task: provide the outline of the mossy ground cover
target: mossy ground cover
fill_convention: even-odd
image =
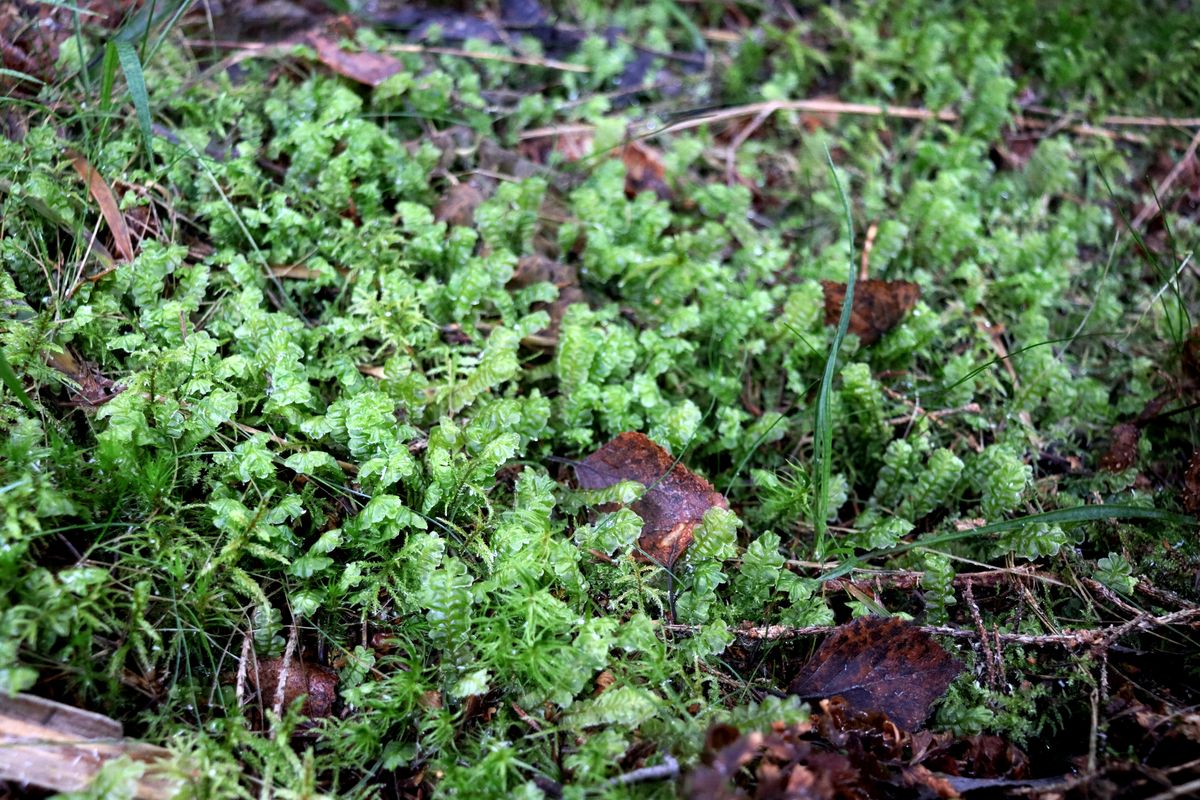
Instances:
[[[558,38],[518,25],[497,41],[454,39],[453,18],[502,29],[496,18],[452,11],[421,38],[361,9],[356,23],[309,18],[321,33],[256,50],[223,47],[204,12],[166,3],[150,17],[76,15],[49,74],[5,60],[0,223],[0,691],[36,694],[112,715],[133,735],[171,748],[194,796],[675,796],[674,773],[626,784],[619,777],[647,765],[696,765],[709,727],[723,721],[747,732],[805,717],[805,704],[783,691],[817,639],[782,635],[870,614],[903,614],[956,635],[943,641],[967,664],[928,724],[956,736],[995,733],[1026,749],[1039,776],[1084,771],[1145,797],[1138,746],[1116,735],[1121,710],[1151,703],[1168,730],[1194,702],[1198,647],[1189,624],[1200,558],[1189,513],[1200,501],[1196,414],[1196,129],[1200,95],[1200,17],[1171,3],[1013,3],[986,11],[954,3],[744,4],[569,2],[539,18]],[[625,431],[643,432],[729,500],[705,516],[686,555],[668,569],[636,553],[642,521],[626,507],[642,486],[578,490],[570,466]],[[824,286],[857,275],[914,283],[921,297],[876,343],[827,323]],[[337,676],[335,703],[318,714],[256,691],[245,664],[277,661],[286,651]],[[393,74],[371,87],[330,70],[316,51],[331,40],[348,52],[375,52]],[[93,796],[117,796],[120,762]],[[1062,633],[1118,630],[1073,646]],[[808,97],[871,107],[795,105]],[[784,633],[748,638],[744,622]],[[114,219],[128,226],[129,259]]]

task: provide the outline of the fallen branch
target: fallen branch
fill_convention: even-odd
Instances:
[[[1136,232],[1149,220],[1162,210],[1160,203],[1195,155],[1200,142],[1200,130],[1197,130],[1182,157],[1173,167],[1166,177],[1160,182],[1155,191],[1155,198],[1156,202],[1152,205],[1147,203],[1129,225]]]
[[[699,114],[662,127],[648,130],[642,135],[647,137],[687,130],[715,123],[743,117],[765,118],[778,111],[792,111],[819,114],[843,114],[857,116],[874,116],[921,121],[938,121],[950,123],[961,121],[961,115],[954,111],[882,104],[851,103],[833,100],[810,99],[806,100],[778,101],[755,103]],[[1081,136],[1128,140],[1144,145],[1148,140],[1135,134],[1116,133],[1093,125],[1078,124],[1066,127],[1071,132]],[[523,140],[572,134],[593,132],[594,126],[577,124],[533,129],[523,132],[519,138]],[[1016,126],[1042,130],[1051,125],[1046,121],[1017,116],[1012,121]],[[1200,120],[1178,120],[1172,124],[1189,123],[1200,126]]]
[[[1120,625],[1094,629],[1069,630],[1056,634],[1025,634],[994,632],[986,634],[994,641],[1031,646],[1060,646],[1068,648],[1090,647],[1101,650],[1109,648],[1119,639],[1135,630],[1148,630],[1183,623],[1200,616],[1200,608],[1189,608],[1160,616],[1142,615]],[[744,625],[728,631],[743,640],[760,641],[783,641],[810,636],[829,635],[834,629],[829,626],[815,626],[795,627],[780,625],[754,626]],[[971,639],[979,639],[978,631],[947,626],[920,626],[920,630],[932,635]],[[700,626],[664,623],[662,627],[665,632],[689,636],[700,631]]]

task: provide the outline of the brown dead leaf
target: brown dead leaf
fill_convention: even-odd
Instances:
[[[917,284],[907,281],[891,281],[869,279],[857,281],[852,304],[849,332],[856,334],[864,347],[874,344],[886,333],[893,329],[914,306],[920,297],[920,289]],[[822,280],[825,298],[825,324],[838,325],[846,293],[846,284]]]
[[[306,39],[314,48],[320,61],[334,72],[355,82],[375,87],[394,75],[404,70],[404,64],[389,54],[363,51],[353,52],[342,50],[337,41],[323,34],[314,32],[309,34]]]
[[[1136,462],[1141,431],[1138,426],[1132,423],[1121,423],[1114,426],[1111,433],[1111,441],[1107,451],[1099,459],[1100,468],[1108,472],[1121,472],[1131,467]]]
[[[1200,513],[1200,448],[1198,448],[1190,458],[1184,477],[1183,502],[1185,509],[1191,513]]]
[[[1200,386],[1200,326],[1196,326],[1189,333],[1184,342],[1181,358],[1181,370],[1182,374],[1181,385],[1185,390],[1196,391]]]
[[[850,711],[879,711],[906,730],[915,730],[924,722],[932,706],[962,669],[962,664],[953,658],[925,632],[900,618],[863,617],[837,628],[799,672],[789,687],[789,692],[807,698],[843,697]]]
[[[319,718],[331,716],[337,696],[338,674],[327,667],[294,659],[291,663],[284,687],[283,704],[286,709],[300,695],[306,695],[301,713],[310,718]],[[283,671],[284,661],[282,657],[258,662],[257,671],[250,669],[247,674],[248,683],[257,690],[265,705],[270,706]]]
[[[521,258],[514,273],[507,286],[510,291],[523,288],[541,282],[553,283],[558,289],[558,297],[550,303],[534,303],[533,310],[546,310],[551,321],[549,326],[538,334],[542,336],[556,337],[563,317],[570,305],[578,303],[586,303],[586,298],[579,284],[578,270],[572,265],[567,265],[540,255],[529,255]]]
[[[831,752],[806,738],[811,729],[807,723],[789,726],[777,722],[769,732],[751,731],[743,735],[730,725],[716,725],[708,734],[702,765],[691,771],[686,781],[685,796],[692,800],[731,800],[738,798],[837,800],[877,796],[875,780],[857,767],[847,755]]]
[[[903,785],[919,790],[925,790],[926,796],[930,793],[939,798],[953,798],[961,796],[944,776],[936,775],[923,765],[918,764],[903,769],[901,777]]]
[[[648,490],[630,507],[644,522],[639,542],[640,551],[657,563],[670,568],[691,543],[694,530],[708,509],[714,507],[728,509],[728,502],[707,480],[693,473],[648,437],[638,432],[625,432],[574,466],[579,486],[584,489],[602,489],[627,480],[641,482]]]
[[[652,191],[662,200],[671,200],[671,192],[664,179],[665,168],[660,151],[640,141],[635,140],[627,143],[621,151],[621,157],[626,169],[625,193],[630,199],[645,191]]]
[[[99,207],[106,224],[111,232],[116,249],[125,261],[132,261],[134,254],[133,246],[125,218],[120,210],[118,202],[108,184],[83,156],[68,150],[67,155],[76,171],[88,185],[89,192]]]
[[[46,358],[48,364],[68,378],[75,386],[69,387],[72,398],[68,404],[84,408],[94,408],[107,402],[120,393],[123,389],[101,373],[97,365],[77,358],[67,349],[61,352],[50,354]]]
[[[566,128],[563,132],[524,140],[517,145],[517,152],[523,157],[542,165],[549,163],[551,154],[558,153],[564,162],[570,163],[584,159],[592,154],[594,136],[590,129],[578,129]]]
[[[450,187],[438,202],[433,212],[435,219],[453,225],[465,227],[473,224],[475,211],[484,200],[482,192],[470,183],[460,182]]]

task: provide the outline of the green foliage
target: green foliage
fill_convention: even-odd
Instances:
[[[968,625],[955,574],[1022,559],[1072,568],[1125,595],[1159,575],[1185,594],[1199,559],[1169,487],[1193,449],[1193,411],[1173,406],[1144,431],[1138,462],[1122,476],[1095,475],[1098,443],[1172,385],[1194,301],[1187,275],[1156,297],[1184,257],[1151,268],[1113,236],[1114,209],[1133,209],[1153,149],[1049,129],[1023,164],[1002,158],[1015,111],[1029,97],[1087,118],[1110,112],[1193,113],[1196,17],[1158,8],[1136,17],[1133,2],[975,10],[903,0],[827,6],[780,26],[771,8],[742,7],[755,26],[732,45],[708,43],[724,70],[684,81],[677,96],[630,92],[625,70],[645,56],[648,76],[678,68],[670,52],[724,20],[725,8],[658,3],[616,7],[586,0],[571,10],[588,32],[618,24],[627,36],[588,38],[564,58],[584,73],[536,63],[542,44],[525,36],[518,64],[507,45],[468,41],[461,50],[500,59],[389,51],[404,68],[375,88],[357,86],[314,63],[308,47],[245,58],[237,69],[199,76],[181,37],[125,33],[63,49],[64,67],[97,53],[96,94],[79,103],[70,84],[42,87],[41,106],[13,105],[25,136],[0,140],[0,691],[38,691],[104,710],[176,751],[202,796],[370,797],[380,781],[422,773],[446,796],[538,796],[551,779],[569,796],[666,796],[671,786],[609,783],[649,742],[688,765],[715,720],[750,730],[806,717],[799,700],[748,693],[783,681],[779,674],[734,675],[737,625],[827,625],[868,605],[821,590],[812,561],[922,572],[920,588],[893,609],[929,623]],[[569,465],[622,431],[642,431],[723,493],[733,510],[709,509],[671,572],[636,556],[643,521],[630,507],[650,488],[628,480],[597,491],[568,487]],[[625,137],[670,123],[676,110],[806,97],[833,86],[842,100],[956,111],[955,123],[845,114],[819,124],[786,110],[756,122],[734,147],[722,121],[655,136],[667,191],[626,192]],[[280,658],[294,630],[305,653],[337,668],[343,714],[309,725],[296,705],[254,730],[230,679],[247,635],[259,659]],[[992,730],[1030,739],[1056,723],[1044,670],[1007,647],[1005,669],[1020,691],[985,691],[966,675],[951,690],[935,724],[959,735]],[[866,259],[872,278],[914,280],[923,299],[873,346],[826,324],[822,280],[843,280]],[[132,261],[107,261],[107,223],[62,152],[71,147],[98,169],[138,234]],[[524,135],[535,126],[594,124],[589,158],[530,163],[545,137]],[[510,287],[521,258],[540,255],[577,269],[580,285]],[[448,180],[478,182],[487,196],[468,225],[436,220]],[[114,761],[84,796],[127,795],[138,766]],[[1170,209],[1171,247],[1184,254],[1198,244],[1194,222]],[[1047,587],[1046,609],[1079,617],[1076,596]],[[89,377],[120,389],[93,408],[79,400]],[[382,53],[393,34],[361,28],[352,44]],[[1006,626],[1003,598],[985,608],[988,625]],[[70,354],[85,372],[66,376],[54,356]],[[569,287],[581,300],[563,309],[552,304]],[[614,113],[628,99],[668,102]],[[869,254],[853,245],[874,226]]]

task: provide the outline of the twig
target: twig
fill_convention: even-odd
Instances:
[[[917,406],[911,413],[887,419],[884,424],[895,427],[906,425],[922,417],[929,418],[932,422],[937,422],[946,417],[970,413],[981,413],[981,407],[975,401],[959,407],[931,411]],[[810,444],[814,441],[812,434],[807,434],[797,440],[797,447],[803,447]]]
[[[1071,648],[1090,646],[1097,649],[1108,649],[1119,639],[1136,629],[1148,630],[1180,623],[1200,615],[1200,608],[1190,608],[1157,617],[1142,615],[1119,626],[1095,629],[1067,630],[1060,633],[1039,635],[999,632],[993,633],[993,639],[1014,644],[1034,646],[1060,646]],[[730,628],[729,632],[743,639],[761,641],[781,641],[808,636],[827,635],[834,629],[829,626],[794,627],[782,625],[745,626]],[[958,638],[979,638],[977,631],[946,626],[920,626],[920,630],[930,634]],[[699,626],[666,623],[661,626],[666,631],[682,635],[690,635],[700,631]]]
[[[1101,118],[1101,123],[1106,125],[1119,126],[1154,127],[1200,127],[1200,117],[1184,118],[1117,115],[1110,115]]]
[[[934,120],[951,123],[960,121],[962,115],[950,110],[933,111],[928,109],[884,104],[851,103],[833,100],[808,99],[810,100],[774,101],[749,104],[696,115],[684,120],[647,131],[645,136],[654,136],[691,129],[736,118],[783,111],[866,116],[880,116],[892,118],[925,121]],[[519,139],[524,140],[571,132],[589,132],[595,129],[591,124],[533,129],[521,133]],[[1127,136],[1088,125],[1077,125],[1070,128],[1073,133],[1085,136],[1094,136],[1112,139]],[[1048,123],[1023,117],[1014,117],[1014,124],[1035,128],[1045,128]],[[1200,119],[1193,123],[1200,126]]]
[[[867,280],[869,275],[869,265],[870,255],[874,245],[878,230],[878,223],[872,222],[868,226],[862,248],[859,280]]]
[[[921,585],[926,574],[921,571],[880,571],[863,568],[853,570],[864,576],[860,578],[838,578],[824,582],[823,586],[835,591],[843,589],[847,584],[860,585],[881,585],[885,588],[896,589],[912,589]],[[982,572],[964,573],[955,576],[953,583],[960,586],[970,583],[983,586],[995,585],[1010,580],[1030,577],[1056,584],[1060,582],[1053,576],[1022,568],[999,568]],[[832,569],[839,566],[836,562],[828,564],[820,565],[809,562],[787,561],[786,566],[793,567]]]
[[[673,779],[679,775],[679,765],[677,761],[671,754],[666,753],[662,764],[653,766],[640,768],[624,774],[616,776],[609,780],[610,785],[627,785],[644,782],[669,779]]]
[[[294,623],[287,641],[283,657],[283,662],[278,677],[273,700],[273,712],[277,718],[282,717],[283,706],[285,697],[285,689],[288,682],[296,648],[296,644],[298,637]]]
[[[1140,614],[1144,613],[1142,609],[1137,608],[1121,598],[1114,592],[1102,583],[1096,580],[1087,578],[1081,580],[1087,587],[1098,594],[1113,605],[1129,613],[1135,614]]]
[[[244,705],[244,699],[247,681],[247,673],[249,660],[252,656],[252,636],[248,629],[243,637],[242,648],[236,677],[235,692],[236,704],[239,709]]]
[[[592,71],[590,67],[549,59],[470,51],[460,49],[409,44],[392,44],[383,48],[383,52],[393,52],[443,55],[476,60],[488,60],[512,64],[541,67],[558,71],[578,73],[588,73]]]
[[[1194,797],[1197,792],[1200,792],[1200,779],[1196,779],[1189,782],[1175,786],[1148,799],[1149,800],[1174,800],[1177,798]]]
[[[727,149],[726,158],[726,180],[728,184],[733,185],[737,173],[736,166],[736,155],[739,148],[763,123],[775,110],[772,104],[760,111],[749,124],[744,127],[734,138]]]
[[[526,712],[514,701],[509,704],[520,719],[536,732],[541,732],[542,730],[540,723]]]
[[[979,608],[975,600],[973,592],[973,585],[971,581],[967,581],[964,588],[963,594],[979,637],[981,649],[985,664],[985,670],[989,688],[996,689],[999,685],[999,680],[995,667],[996,661]]]
[[[946,417],[970,413],[981,413],[981,407],[975,401],[958,407],[931,411],[918,407],[911,413],[889,419],[885,423],[891,426],[903,426],[923,416],[928,418],[935,422]]]
[[[1140,592],[1160,602],[1166,602],[1182,608],[1195,608],[1194,604],[1175,593],[1152,585],[1143,580],[1138,582],[1136,589]]]
[[[475,60],[484,60],[545,68],[560,71],[579,73],[591,73],[590,67],[550,59],[471,51],[454,48],[408,44],[392,44],[384,47],[381,52],[440,55],[444,55]],[[304,38],[271,44],[259,42],[242,42],[223,40],[189,39],[184,42],[188,47],[207,47],[215,49],[239,50],[250,55],[273,56],[287,56],[296,44],[307,44]]]
[[[1152,204],[1146,204],[1130,224],[1131,229],[1138,230],[1160,210],[1159,203],[1174,184],[1188,164],[1194,157],[1198,146],[1200,146],[1200,130],[1197,130],[1180,160],[1173,167],[1166,177],[1160,182],[1155,191],[1156,202]]]

